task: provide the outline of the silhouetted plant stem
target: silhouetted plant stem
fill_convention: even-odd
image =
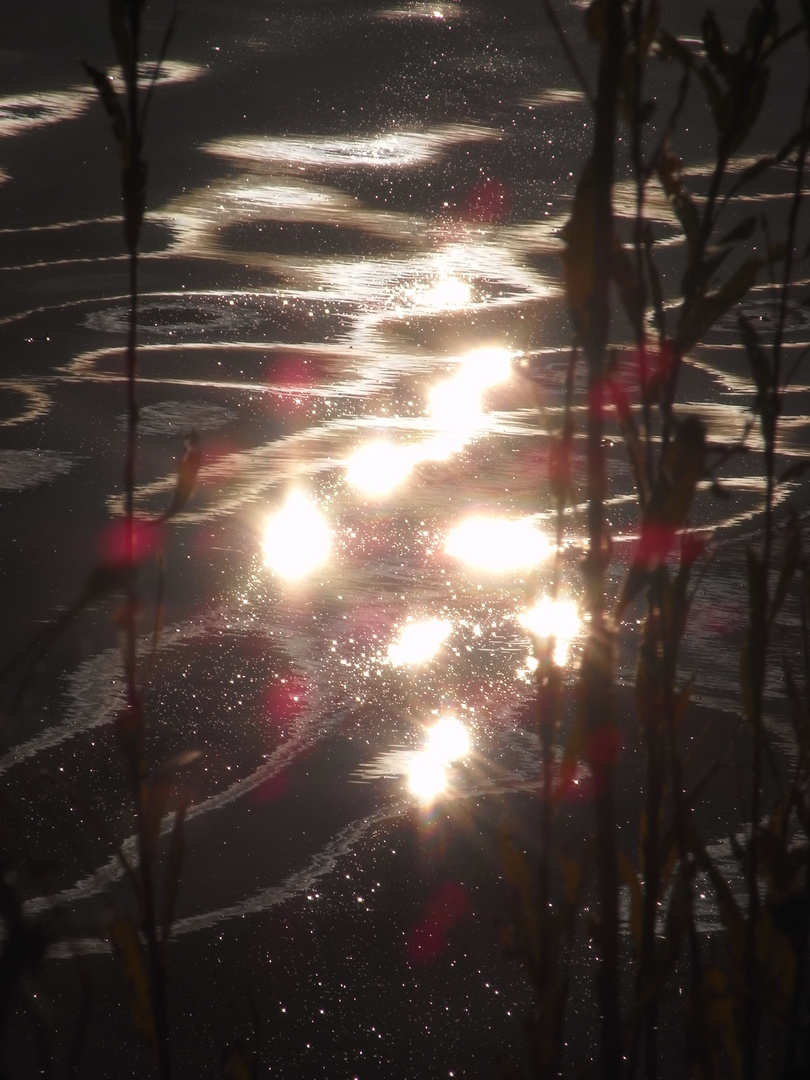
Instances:
[[[796,1070],[796,1059],[800,1042],[801,1014],[806,993],[808,958],[808,935],[810,931],[810,842],[809,838],[804,873],[803,902],[800,921],[798,939],[802,943],[796,959],[796,971],[788,1027],[787,1046],[783,1074],[784,1080],[793,1080],[798,1074]],[[805,168],[810,140],[810,83],[805,95],[802,117],[802,134],[799,147],[795,183],[788,228],[788,247],[774,347],[776,355],[780,356],[787,310],[788,291],[794,255],[794,239],[797,233],[798,217],[802,196]],[[810,676],[810,657],[807,653],[809,612],[805,603],[802,610],[802,623],[805,654],[805,680]],[[805,685],[805,694],[810,696],[810,687]],[[810,38],[810,24],[807,32]]]
[[[605,37],[600,50],[593,153],[591,159],[590,192],[580,194],[593,202],[593,284],[579,317],[579,328],[588,368],[589,407],[587,417],[588,551],[585,563],[585,584],[590,625],[584,649],[581,677],[586,732],[591,747],[589,764],[594,775],[595,793],[596,854],[599,900],[597,993],[601,1017],[601,1070],[605,1080],[621,1076],[622,1047],[619,982],[619,942],[617,840],[614,791],[615,764],[610,744],[616,740],[613,674],[613,642],[605,620],[604,572],[609,548],[604,506],[607,486],[603,439],[602,399],[610,318],[608,296],[613,231],[612,192],[619,84],[624,48],[622,0],[608,0],[604,7]]]
[[[761,1011],[758,983],[757,935],[761,904],[759,888],[760,875],[759,838],[763,790],[764,696],[773,619],[770,574],[774,562],[776,471],[776,449],[781,401],[783,344],[805,165],[810,135],[810,88],[807,89],[803,107],[793,195],[788,219],[786,248],[776,324],[771,345],[770,385],[761,388],[758,401],[764,444],[765,499],[763,538],[760,557],[749,551],[749,582],[750,598],[747,655],[750,673],[751,714],[753,753],[750,801],[750,835],[747,858],[747,880],[748,908],[745,959],[746,977],[749,989],[745,1014],[746,1053],[745,1064],[747,1080],[754,1080],[757,1076]],[[799,972],[803,973],[803,965],[797,967],[796,981],[798,986]]]
[[[122,627],[126,704],[117,721],[119,742],[130,779],[136,822],[139,925],[135,926],[124,916],[112,935],[124,955],[138,1004],[141,1031],[152,1044],[161,1080],[169,1080],[171,1071],[165,951],[159,938],[155,870],[160,823],[166,805],[161,789],[147,776],[146,729],[138,665],[137,622],[139,599],[137,576],[138,551],[135,514],[138,412],[137,397],[137,351],[139,243],[144,216],[147,167],[143,157],[143,127],[147,109],[174,23],[173,15],[162,45],[158,62],[141,104],[140,70],[141,18],[145,0],[109,0],[110,27],[123,76],[124,92],[119,96],[105,73],[85,65],[111,120],[121,153],[121,178],[124,234],[128,258],[129,307],[125,364],[127,423],[123,478],[123,493],[126,545],[123,582],[125,600]],[[140,944],[137,933],[142,934],[145,947]],[[197,455],[193,471],[196,476]]]

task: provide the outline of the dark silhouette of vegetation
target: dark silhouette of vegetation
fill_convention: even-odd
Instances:
[[[201,458],[196,432],[188,433],[170,505],[157,520],[138,518],[134,504],[137,458],[137,350],[139,246],[146,205],[147,164],[143,156],[144,130],[152,98],[176,23],[176,9],[169,19],[156,61],[146,68],[142,53],[142,24],[146,0],[108,0],[110,30],[120,68],[121,92],[108,74],[84,62],[85,69],[110,120],[120,154],[123,229],[128,259],[129,306],[125,364],[127,419],[122,488],[124,505],[122,528],[111,530],[104,558],[92,568],[79,598],[40,632],[3,670],[14,685],[9,708],[15,709],[50,647],[89,603],[111,595],[121,601],[114,615],[120,631],[125,701],[115,720],[118,747],[129,784],[136,825],[137,857],[130,860],[87,795],[55,775],[49,777],[113,850],[130,885],[135,912],[117,911],[107,930],[118,955],[132,994],[132,1020],[153,1053],[159,1075],[165,1080],[172,1074],[168,1005],[168,948],[183,860],[183,826],[190,796],[181,778],[200,753],[193,750],[156,765],[148,760],[144,691],[155,658],[162,618],[165,523],[181,511],[193,492]],[[5,1017],[22,974],[42,957],[49,941],[46,930],[26,918],[11,886],[4,884],[0,897],[8,931],[0,964],[4,992],[0,1001],[0,1016]],[[159,569],[152,647],[147,656],[139,656],[138,638],[141,603],[138,584],[138,568],[154,557]],[[170,813],[169,842],[161,872],[160,840]],[[48,1039],[40,1039],[41,1053],[47,1049]]]
[[[124,501],[124,547],[120,578],[124,601],[120,613],[126,701],[115,722],[120,752],[129,778],[136,819],[137,861],[133,866],[117,843],[114,848],[130,883],[138,917],[125,913],[116,915],[109,932],[131,986],[134,1022],[153,1051],[162,1080],[171,1077],[171,1045],[168,1016],[168,947],[183,859],[183,825],[190,795],[177,786],[178,775],[199,756],[194,750],[151,768],[147,757],[143,681],[148,678],[149,657],[145,665],[139,662],[137,621],[140,604],[136,579],[141,550],[153,547],[160,566],[160,588],[156,604],[154,653],[160,626],[163,573],[162,536],[152,537],[150,531],[181,510],[192,493],[201,458],[195,435],[188,436],[172,502],[158,523],[137,521],[134,506],[138,425],[137,384],[138,257],[146,200],[147,165],[143,157],[144,128],[154,89],[174,29],[176,13],[170,18],[156,62],[144,79],[141,45],[144,0],[109,0],[110,27],[123,78],[123,94],[117,93],[106,73],[84,63],[110,120],[120,152],[124,234],[129,264],[129,304],[126,354],[127,430],[123,481]],[[159,845],[164,819],[171,809],[174,813],[162,887],[158,886]]]
[[[783,346],[810,129],[810,82],[799,101],[796,130],[779,150],[730,175],[731,156],[741,149],[765,101],[771,67],[788,41],[804,32],[810,45],[810,5],[802,1],[791,25],[782,31],[775,0],[754,3],[740,44],[730,48],[712,11],[703,16],[701,53],[664,31],[656,0],[595,0],[586,13],[588,29],[600,49],[596,93],[584,87],[594,111],[593,149],[578,181],[573,209],[564,234],[563,273],[575,344],[572,368],[581,349],[587,368],[587,467],[588,545],[583,568],[589,627],[578,683],[578,703],[572,728],[560,747],[561,681],[550,642],[538,647],[538,720],[543,751],[542,837],[537,875],[506,837],[503,864],[515,892],[515,926],[508,940],[526,960],[536,995],[528,1032],[533,1073],[540,1078],[569,1074],[576,1063],[565,1058],[566,958],[586,866],[555,843],[553,822],[577,759],[589,768],[593,794],[598,912],[590,930],[598,957],[594,978],[601,1020],[598,1071],[605,1079],[666,1074],[657,1038],[660,1013],[676,973],[685,988],[680,1000],[684,1045],[683,1076],[714,1077],[800,1076],[810,1063],[806,975],[809,919],[807,790],[808,588],[799,519],[776,520],[776,489],[799,472],[777,476],[778,418],[786,384]],[[748,805],[741,810],[747,842],[731,837],[746,883],[747,902],[738,903],[699,834],[694,809],[707,798],[722,761],[691,779],[678,731],[689,707],[690,683],[680,681],[679,656],[693,594],[692,577],[706,554],[707,536],[690,528],[690,509],[698,481],[711,478],[726,454],[710,446],[703,422],[677,408],[682,361],[724,314],[734,311],[764,271],[770,270],[775,321],[769,342],[742,312],[737,319],[750,366],[761,439],[765,493],[762,547],[747,551],[749,616],[741,658],[741,706],[751,750]],[[615,766],[618,748],[613,657],[624,613],[643,596],[635,687],[636,720],[647,763],[638,851],[622,851],[615,822]],[[612,548],[603,510],[607,486],[603,442],[609,407],[626,447],[637,495],[640,539],[613,611],[609,612],[604,579]],[[704,198],[692,195],[676,150],[678,121],[693,81],[704,89],[716,134],[716,157]],[[783,241],[772,243],[768,221],[753,214],[722,231],[735,195],[773,167],[792,160],[795,183]],[[685,252],[679,289],[673,298],[664,296],[644,199],[653,179],[662,186],[682,230]],[[781,662],[789,690],[798,758],[790,776],[774,762],[764,725],[765,679]],[[802,591],[803,672],[798,679],[788,658],[775,656],[774,623],[797,579]],[[625,122],[637,208],[630,238],[621,237],[612,206],[617,131]],[[723,942],[707,949],[698,932],[693,900],[699,873],[709,879],[725,930]],[[559,514],[571,495],[572,405],[569,373],[565,422],[551,461]],[[644,94],[645,77],[651,63],[677,65],[682,73],[667,116]],[[629,939],[619,933],[619,880],[629,895]],[[782,794],[772,807],[763,806],[766,766]],[[748,255],[745,245],[760,227],[765,254]],[[612,317],[611,294],[621,306],[630,337]],[[557,860],[563,871],[557,897],[549,889]],[[621,978],[622,963],[633,958],[633,982]],[[561,34],[551,1],[544,6]],[[558,746],[564,767],[552,767]]]

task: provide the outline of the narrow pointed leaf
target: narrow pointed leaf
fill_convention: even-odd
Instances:
[[[659,55],[664,61],[676,60],[685,68],[691,70],[695,63],[694,57],[689,48],[673,35],[666,31],[662,31],[658,37]]]
[[[110,928],[110,936],[116,951],[120,957],[126,979],[129,984],[132,995],[132,1016],[136,1027],[157,1058],[157,1042],[154,1018],[154,1011],[146,963],[136,927],[130,916],[120,916],[114,920]]]
[[[125,154],[128,138],[126,121],[120,101],[107,75],[84,61],[82,65],[94,85],[102,103],[111,121],[115,137]]]
[[[720,29],[713,12],[709,9],[704,16],[702,24],[702,35],[707,57],[718,73],[725,77],[728,73],[728,57],[723,43]]]
[[[126,15],[126,0],[109,0],[108,8],[110,28],[117,55],[122,71],[126,73],[132,62],[132,44],[129,37]]]
[[[166,874],[162,900],[161,921],[161,938],[164,948],[168,942],[173,924],[185,850],[184,828],[189,798],[185,798],[176,812],[173,825],[166,867]]]
[[[757,219],[757,215],[750,215],[731,229],[720,238],[719,245],[723,246],[747,239],[752,235],[756,227]]]
[[[176,6],[169,20],[161,45],[152,75],[146,90],[141,116],[141,127],[145,123],[155,86],[163,66],[170,42],[173,36],[177,19]]]
[[[637,954],[641,946],[642,922],[642,912],[643,902],[641,885],[637,874],[624,850],[618,850],[618,867],[622,878],[629,889],[630,901],[629,926]]]
[[[804,460],[795,462],[782,472],[777,478],[777,484],[781,485],[795,479],[801,478],[810,466],[810,461]]]
[[[196,432],[191,432],[185,439],[185,450],[182,460],[178,463],[176,486],[169,506],[162,516],[165,521],[181,511],[191,497],[195,488],[202,457],[199,445],[199,439]]]
[[[795,513],[791,513],[786,529],[785,544],[778,582],[773,598],[769,615],[769,624],[773,624],[783,605],[801,560],[802,554],[802,539],[801,526]]]

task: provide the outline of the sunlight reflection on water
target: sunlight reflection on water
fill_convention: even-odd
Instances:
[[[449,778],[448,770],[452,764],[466,757],[470,751],[470,738],[467,729],[457,717],[451,715],[440,718],[428,731],[426,747],[412,755],[408,772],[408,786],[411,793],[424,805],[429,805],[447,789]]]
[[[409,622],[401,629],[398,639],[389,645],[387,655],[391,663],[396,666],[420,664],[432,658],[452,632],[452,623],[446,619],[431,619],[421,621]]]
[[[550,639],[554,639],[554,660],[557,665],[562,667],[566,665],[571,642],[580,633],[582,625],[577,606],[573,601],[564,599],[555,600],[544,596],[529,610],[520,615],[519,623],[531,632],[533,636],[542,641]]]
[[[466,142],[478,142],[496,138],[498,133],[493,129],[477,125],[455,124],[422,131],[391,131],[369,136],[349,135],[342,138],[286,135],[279,137],[248,137],[221,140],[203,147],[209,152],[231,160],[268,162],[278,168],[299,168],[303,166],[322,168],[357,167],[413,168],[440,158],[449,147]]]
[[[419,459],[418,448],[406,445],[398,445],[383,441],[375,441],[360,448],[349,460],[346,471],[346,478],[349,484],[357,488],[363,493],[370,496],[386,496],[407,479],[413,467]]]
[[[526,569],[539,565],[551,555],[553,548],[531,518],[511,519],[492,516],[475,516],[464,521],[452,529],[446,539],[445,550],[448,555],[458,559],[471,569],[486,571],[497,574]]]
[[[285,579],[292,581],[301,579],[326,562],[331,548],[331,531],[326,520],[313,503],[301,491],[293,490],[288,497],[286,503],[267,523],[263,539],[263,548],[265,564]]]
[[[420,125],[407,118],[372,133],[237,137],[208,127],[199,142],[208,154],[204,180],[149,214],[174,240],[143,258],[164,261],[159,272],[190,282],[182,291],[143,294],[141,372],[147,396],[140,434],[156,436],[186,425],[213,430],[227,420],[229,441],[209,437],[195,499],[176,524],[195,560],[209,557],[207,533],[226,524],[232,610],[207,627],[220,651],[241,618],[258,634],[285,643],[314,693],[295,735],[244,779],[193,808],[198,818],[234,801],[332,734],[325,756],[348,745],[342,719],[370,712],[375,717],[366,752],[374,759],[362,778],[388,782],[385,813],[399,814],[405,776],[415,798],[428,805],[457,778],[449,766],[470,754],[469,733],[454,715],[438,720],[422,750],[411,750],[422,717],[458,707],[475,716],[476,769],[483,763],[517,788],[530,783],[537,767],[536,744],[528,737],[522,769],[501,766],[503,747],[523,746],[520,713],[534,692],[529,639],[554,636],[557,662],[567,666],[581,629],[574,601],[541,599],[527,611],[510,575],[533,569],[532,596],[553,550],[538,521],[550,515],[543,452],[546,422],[536,408],[557,409],[568,335],[554,331],[561,290],[553,269],[568,208],[563,202],[538,221],[514,196],[504,216],[469,218],[461,190],[434,198],[436,173],[461,186],[456,155],[499,156],[492,114],[472,123]],[[87,298],[62,304],[62,314],[82,304],[83,328],[107,337],[92,351],[85,337],[58,370],[60,378],[96,390],[106,416],[120,414],[121,347],[127,312],[121,297],[100,296],[94,282]],[[723,444],[742,440],[750,418],[750,381],[740,375],[739,352],[723,346],[686,360],[708,395],[722,394],[720,403],[690,405]],[[0,99],[0,135],[12,135],[83,114],[93,95],[86,87],[63,94]],[[74,696],[109,741],[118,701],[107,702],[118,659],[88,664]],[[7,454],[0,470],[17,490],[43,464],[71,482],[83,463],[29,449]],[[763,493],[749,477],[729,477],[735,497],[731,516],[712,503],[704,513],[722,529],[751,521],[760,511]],[[166,504],[176,481],[170,465],[139,469],[138,507],[145,512]],[[610,510],[616,512],[616,554],[633,540],[619,518],[633,497],[617,451],[612,460]],[[521,88],[521,108],[541,109],[552,133],[552,109],[579,112],[581,93],[552,88],[528,98]],[[470,17],[459,5],[413,3],[376,13],[388,20]],[[417,204],[385,200],[387,173],[415,190],[430,175],[433,193]],[[668,243],[674,218],[662,192],[653,186],[645,208]],[[529,400],[511,373],[524,348],[533,364],[539,396]],[[799,456],[808,421],[802,412],[782,423]],[[238,539],[246,519],[260,537],[258,551],[245,558]],[[51,404],[43,392],[8,379],[3,387],[29,394],[31,410]],[[243,751],[246,725],[237,707],[229,734],[235,754]],[[190,651],[203,624],[199,617],[173,629]],[[633,211],[632,188],[616,184],[617,212]],[[206,289],[198,268],[210,265],[227,288]],[[259,517],[290,485],[294,492],[269,522]],[[243,654],[243,674],[258,678],[267,664]],[[212,922],[245,913],[242,900],[209,916]],[[50,742],[75,738],[82,729],[74,718]],[[530,186],[541,186],[553,175],[535,162]],[[285,586],[322,570],[307,593]],[[43,753],[43,743],[31,740],[15,761]],[[40,415],[29,410],[2,421],[7,427]],[[303,885],[294,875],[278,896],[294,895]],[[109,509],[121,513],[121,496],[112,494]],[[40,333],[31,310],[26,332]],[[328,235],[322,245],[309,246],[308,237]],[[481,784],[480,777],[465,776],[465,788]],[[302,797],[323,798],[303,785]],[[482,514],[463,518],[473,504]]]

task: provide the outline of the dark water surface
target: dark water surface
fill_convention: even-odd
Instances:
[[[530,835],[538,754],[530,722],[532,644],[524,619],[548,590],[554,517],[545,478],[547,435],[559,422],[569,334],[558,276],[559,233],[590,144],[589,111],[534,4],[247,2],[186,4],[148,122],[149,208],[141,266],[138,512],[156,516],[169,501],[184,433],[198,431],[205,456],[196,496],[171,531],[165,625],[147,706],[154,760],[196,746],[205,752],[196,773],[173,963],[179,1075],[216,1076],[224,1044],[258,1024],[271,1075],[348,1077],[492,1076],[499,1051],[519,1057],[529,989],[497,943],[506,908],[494,837],[505,811]],[[125,279],[115,147],[76,58],[110,64],[104,3],[37,3],[5,12],[0,65],[0,564],[4,599],[2,657],[75,596],[123,502]],[[85,985],[94,1012],[84,1050],[87,1076],[141,1075],[144,1061],[126,1022],[128,998],[98,927],[125,894],[115,861],[40,774],[60,771],[95,802],[119,836],[133,831],[111,722],[121,697],[120,664],[110,612],[103,604],[82,614],[2,733],[1,779],[44,870],[21,881],[31,911],[54,905],[65,934],[47,965],[38,1000],[61,1062],[76,1030]],[[738,643],[747,605],[740,568],[759,527],[763,495],[756,452],[729,459],[723,501],[701,490],[695,515],[716,530],[715,553],[695,605],[683,666],[695,679],[695,732],[712,716],[715,745],[726,743],[738,720]],[[720,444],[741,440],[751,419],[752,393],[732,318],[687,363],[680,397]],[[564,607],[534,617],[564,634],[571,673],[580,649],[578,562],[585,522],[578,507],[568,521]],[[634,494],[619,441],[609,459],[617,586],[633,540]],[[724,779],[703,832],[737,886],[727,833],[743,820],[731,774]],[[780,466],[808,456],[808,390],[800,372],[786,399]],[[753,148],[772,148],[794,120],[789,54]],[[681,143],[700,191],[713,149],[696,92]],[[641,766],[628,715],[622,816],[629,850],[635,843]],[[662,196],[650,203],[666,281],[676,287],[680,236]],[[776,746],[790,755],[780,686],[769,687],[769,724]],[[570,1037],[578,1057],[593,1006],[585,989],[574,1000]],[[594,71],[577,4],[559,6],[588,72]],[[786,168],[771,177],[765,208],[779,216],[793,180]],[[35,1029],[21,1019],[11,1044],[17,1061],[34,1060]],[[789,315],[788,356],[809,338],[806,308]],[[629,623],[620,648],[621,679],[632,680],[634,641]],[[563,825],[575,838],[589,830],[588,807],[573,807]],[[677,5],[676,30],[697,33],[690,5]],[[767,322],[768,299],[755,290],[748,313]],[[151,4],[148,37],[156,44],[165,12]],[[618,186],[618,211],[633,214],[632,189]],[[718,925],[709,899],[699,908],[706,933]],[[783,629],[790,649],[798,615],[788,606]],[[141,583],[145,603],[155,584],[147,569]],[[781,497],[804,507],[794,484]],[[752,209],[738,199],[728,221]]]

